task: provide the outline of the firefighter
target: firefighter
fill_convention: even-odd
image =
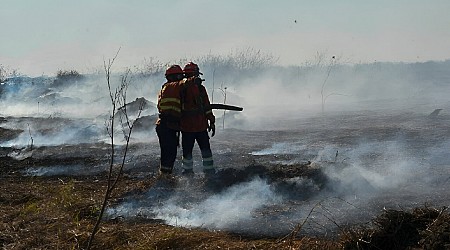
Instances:
[[[159,141],[161,153],[160,162],[160,173],[165,174],[171,174],[172,172],[177,153],[177,148],[179,144],[179,137],[181,113],[181,100],[180,91],[185,80],[182,68],[178,65],[173,65],[166,69],[165,75],[167,82],[163,84],[158,96],[157,106],[159,113],[159,117],[156,122],[156,131]]]
[[[190,62],[183,69],[186,79],[181,92],[182,104],[182,117],[181,122],[182,144],[183,157],[182,160],[182,174],[188,175],[193,173],[193,160],[192,153],[195,142],[197,142],[201,151],[203,166],[203,171],[207,176],[215,173],[211,148],[210,147],[209,136],[208,132],[212,131],[211,137],[215,135],[215,117],[213,114],[206,89],[202,84],[203,79],[200,78],[201,73],[197,64]]]

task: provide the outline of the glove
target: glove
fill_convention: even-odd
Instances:
[[[213,137],[215,134],[215,125],[216,124],[212,123],[208,126],[208,132],[211,132],[212,131],[211,137]]]

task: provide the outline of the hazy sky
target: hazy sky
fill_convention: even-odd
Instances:
[[[414,61],[443,60],[450,58],[450,0],[340,0],[308,0],[228,0],[224,1],[214,0],[71,0],[0,0],[0,21],[1,25],[0,64],[17,70],[28,75],[53,75],[59,69],[75,69],[83,72],[102,67],[104,58],[112,58],[117,50],[122,47],[116,62],[117,67],[130,67],[141,64],[145,58],[155,57],[164,62],[185,58],[193,58],[210,53],[226,55],[233,50],[250,47],[277,56],[281,65],[298,64],[313,60],[316,52],[340,56],[349,62],[400,61],[410,62]]]

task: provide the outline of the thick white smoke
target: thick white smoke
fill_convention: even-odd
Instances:
[[[93,143],[105,140],[106,136],[106,130],[104,125],[95,123],[93,121],[80,119],[76,120],[67,119],[37,118],[38,119],[29,118],[24,121],[18,121],[21,119],[12,119],[4,124],[3,125],[4,128],[20,130],[24,131],[14,139],[0,143],[0,146],[9,147],[22,148],[28,146],[51,146],[68,144]]]
[[[166,200],[159,200],[160,204],[155,206],[158,202],[158,196],[163,194],[156,195],[155,192],[170,192],[170,190],[150,190],[148,196],[144,198],[147,205],[153,203],[151,208],[145,208],[143,201],[139,202],[135,200],[124,203],[115,208],[109,210],[109,216],[152,216],[153,218],[160,219],[171,225],[175,225],[187,227],[202,227],[212,229],[237,229],[252,223],[255,216],[255,211],[264,207],[282,202],[282,197],[278,195],[274,192],[273,187],[264,180],[259,178],[256,178],[251,181],[238,184],[226,189],[219,193],[211,195],[199,200],[196,196],[194,189],[191,194],[189,190],[194,184],[190,184],[176,189],[178,190],[187,190],[187,193],[180,191],[174,194]],[[186,201],[185,195],[194,196],[190,201]]]
[[[372,195],[378,192],[385,192],[390,190],[394,190],[407,183],[417,174],[417,170],[427,166],[421,166],[417,159],[400,142],[389,141],[385,142],[379,142],[363,143],[340,151],[339,157],[324,162],[320,158],[321,152],[316,164],[321,165],[329,178],[338,182],[338,185],[332,187],[339,195],[344,197],[355,195]],[[331,156],[335,156],[333,151]]]
[[[252,220],[253,213],[258,209],[268,205],[281,202],[281,197],[275,194],[271,186],[267,184],[264,180],[258,178],[252,181],[233,186],[219,194],[215,194],[197,204],[192,204],[191,207],[186,207],[187,204],[176,204],[176,198],[169,201],[156,211],[156,218],[162,219],[172,225],[180,225],[198,227],[203,227],[215,229],[224,229],[231,228],[248,223]]]

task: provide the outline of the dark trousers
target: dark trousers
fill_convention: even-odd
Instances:
[[[214,168],[213,164],[212,153],[210,146],[208,133],[206,130],[201,132],[182,132],[182,139],[183,161],[183,169],[193,169],[193,164],[192,153],[195,142],[197,142],[201,151],[203,162],[203,169],[210,169]]]
[[[156,126],[156,131],[159,141],[160,148],[161,152],[160,163],[160,171],[164,173],[172,173],[173,168],[177,153],[177,149],[179,142],[177,131],[169,128],[164,124],[166,123],[162,123]]]

